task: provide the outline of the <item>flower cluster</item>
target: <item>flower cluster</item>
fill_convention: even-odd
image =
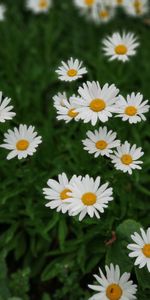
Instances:
[[[90,122],[94,126],[99,121],[103,123],[107,122],[113,116],[121,118],[124,121],[128,121],[131,125],[146,120],[145,114],[149,111],[148,99],[143,101],[143,94],[133,92],[125,98],[119,93],[119,89],[114,84],[110,85],[107,82],[102,88],[98,82],[94,81],[90,82],[88,81],[78,88],[77,95],[73,95],[68,98],[66,92],[59,93],[53,97],[54,103],[57,113],[57,120],[63,120],[67,123],[73,120],[78,121],[80,120],[86,123]],[[101,127],[93,132],[91,131],[86,131],[87,138],[82,141],[85,150],[96,157],[100,156],[106,156],[110,158],[116,169],[131,174],[133,169],[141,169],[141,164],[143,163],[140,159],[144,153],[141,148],[130,144],[127,140],[122,144],[120,140],[116,139],[117,133],[110,130],[110,132],[105,125],[105,127]],[[87,69],[81,65],[84,64],[76,59],[71,58],[66,62],[62,62],[62,66],[55,72],[59,75],[59,79],[69,82],[81,78],[82,75],[87,73]],[[117,36],[118,43],[120,43],[119,37]]]
[[[148,14],[149,10],[148,0],[74,0],[74,3],[76,7],[80,10],[81,14],[85,15],[96,23],[101,24],[101,23],[105,23],[109,21],[113,18],[114,18],[117,12],[117,8],[122,8],[125,13],[130,16],[136,17],[140,17],[146,14]]]
[[[113,200],[112,192],[112,188],[108,187],[110,183],[101,184],[101,178],[98,176],[95,180],[87,174],[85,177],[75,175],[69,180],[64,172],[58,176],[58,180],[49,179],[47,183],[48,187],[43,189],[44,197],[50,201],[45,205],[53,209],[57,209],[57,212],[61,211],[63,213],[69,212],[67,213],[71,216],[79,215],[80,222],[87,214],[92,218],[95,216],[99,219],[100,217],[100,213],[103,213],[105,208],[107,208],[109,202]]]

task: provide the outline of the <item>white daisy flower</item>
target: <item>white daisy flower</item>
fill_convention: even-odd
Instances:
[[[62,65],[56,70],[56,72],[59,76],[58,78],[62,81],[68,81],[70,82],[82,77],[83,75],[87,73],[87,69],[84,67],[82,67],[83,62],[78,60],[79,59],[73,59],[72,57],[66,62],[62,61]]]
[[[120,145],[120,141],[118,140],[116,140],[117,133],[112,131],[113,130],[108,131],[107,127],[100,127],[99,130],[95,130],[94,132],[90,131],[89,130],[86,134],[88,138],[82,141],[85,150],[87,150],[90,154],[94,154],[94,157],[98,157],[100,155],[104,156],[105,154],[108,158],[113,151],[112,149],[117,147]]]
[[[2,4],[0,4],[0,21],[3,21],[5,18],[6,7]]]
[[[147,118],[143,115],[148,112],[150,107],[148,104],[147,106],[148,100],[143,101],[143,95],[139,93],[135,94],[134,92],[130,94],[132,95],[127,95],[127,96],[126,100],[123,96],[120,95],[118,101],[116,105],[116,109],[117,117],[121,117],[123,121],[129,121],[130,124],[140,122],[143,120],[144,122],[146,119]]]
[[[81,12],[84,13],[90,13],[93,8],[94,8],[98,1],[99,0],[74,0],[74,4],[80,9],[81,9]]]
[[[132,240],[136,243],[130,244],[127,247],[127,248],[133,251],[128,255],[131,257],[137,258],[136,259],[134,264],[139,266],[139,268],[144,268],[142,267],[147,266],[149,273],[150,271],[150,227],[149,227],[146,233],[141,227],[141,235],[136,232],[135,231],[133,235],[131,235]]]
[[[149,12],[149,5],[148,0],[126,0],[125,5],[125,9],[126,13],[132,16],[141,16]]]
[[[129,57],[135,55],[136,53],[136,49],[139,45],[139,43],[137,41],[137,37],[132,33],[127,33],[123,32],[122,36],[119,32],[115,32],[112,36],[109,36],[103,40],[103,45],[104,45],[103,49],[105,53],[105,55],[110,57],[109,60],[113,60],[116,59],[120,61],[127,62],[125,61],[129,60]]]
[[[95,181],[93,178],[88,175],[84,176],[86,177],[81,178],[77,178],[76,181],[72,181],[67,187],[71,190],[70,197],[67,201],[68,201],[68,205],[69,213],[71,216],[75,216],[79,214],[79,221],[81,221],[86,215],[87,213],[93,219],[94,215],[98,218],[100,218],[99,212],[102,213],[104,212],[104,208],[108,207],[108,202],[113,200],[112,193],[112,188],[108,188],[109,183],[106,183],[102,185],[100,185],[100,177],[97,177]]]
[[[99,83],[95,81],[91,82],[87,81],[89,82],[83,84],[83,87],[79,87],[78,92],[79,94],[82,98],[80,102],[80,107],[75,110],[79,113],[79,117],[85,122],[83,123],[91,122],[93,126],[94,126],[99,119],[102,122],[106,122],[111,116],[112,118],[112,112],[114,112],[114,103],[116,102],[117,98],[116,98],[119,91],[115,86],[114,84],[113,84],[109,86],[107,82],[102,89]]]
[[[0,92],[0,122],[4,123],[6,120],[10,120],[17,114],[14,112],[12,112],[13,106],[7,105],[10,103],[11,99],[7,97],[3,99],[2,98],[2,92]]]
[[[110,264],[110,267],[106,266],[105,265],[106,275],[104,275],[104,274],[100,268],[99,269],[100,276],[99,276],[95,274],[94,277],[97,281],[99,285],[88,285],[89,288],[97,292],[96,294],[92,296],[89,300],[132,300],[137,299],[135,295],[137,291],[137,285],[133,284],[133,280],[129,280],[130,278],[130,273],[125,272],[121,276],[119,266],[117,265]]]
[[[138,159],[143,156],[144,152],[142,152],[142,148],[141,147],[137,148],[138,147],[134,144],[132,147],[126,140],[125,143],[118,147],[117,146],[117,151],[114,151],[114,154],[110,156],[112,160],[112,162],[117,170],[122,170],[124,173],[127,172],[131,175],[132,174],[132,170],[137,169],[141,169],[140,163],[141,165],[143,162],[139,160]]]
[[[63,103],[63,107],[60,103],[60,105],[55,105],[55,107],[57,111],[57,119],[59,120],[63,120],[67,123],[73,120],[78,121],[79,119],[79,114],[76,110],[76,106],[77,107],[79,107],[80,103],[80,98],[73,95],[68,100],[64,100]],[[76,102],[78,103],[78,106],[75,104],[73,103]]]
[[[18,159],[26,158],[28,155],[32,156],[36,151],[36,149],[38,146],[42,141],[41,136],[37,136],[37,132],[33,130],[36,128],[33,126],[29,126],[20,124],[18,130],[15,126],[14,130],[10,130],[10,128],[7,133],[4,134],[4,144],[1,144],[0,147],[10,150],[11,150],[7,157],[8,161],[16,156],[18,156]]]
[[[67,97],[66,92],[60,93],[60,92],[56,95],[54,95],[53,99],[54,103],[54,107],[59,106],[64,106],[64,100],[67,100]]]
[[[36,14],[43,13],[47,13],[50,7],[51,7],[52,1],[50,0],[27,0],[27,8],[29,9]]]
[[[93,10],[92,16],[96,23],[100,24],[101,23],[106,23],[110,21],[114,16],[115,15],[115,11],[113,7],[111,6],[107,6],[102,4],[100,4],[97,8],[95,5],[95,8]]]
[[[48,187],[43,189],[43,194],[45,195],[45,199],[51,200],[44,206],[49,207],[52,209],[56,209],[57,213],[58,212],[66,213],[68,209],[68,202],[65,201],[70,197],[68,194],[69,192],[69,195],[71,191],[68,187],[68,185],[75,181],[77,177],[76,175],[73,176],[70,181],[68,179],[65,173],[63,173],[58,175],[58,180],[49,179],[47,183]],[[79,178],[81,178],[80,176]]]

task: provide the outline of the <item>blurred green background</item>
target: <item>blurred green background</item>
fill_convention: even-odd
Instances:
[[[28,300],[87,300],[92,294],[86,285],[93,282],[92,274],[98,272],[98,266],[104,267],[105,263],[115,262],[119,264],[122,272],[131,271],[133,280],[138,284],[138,300],[148,300],[150,295],[149,284],[150,276],[145,268],[141,270],[134,268],[134,260],[128,258],[128,251],[125,246],[130,242],[130,234],[142,227],[146,229],[149,225],[149,214],[150,210],[149,199],[150,193],[149,186],[150,178],[149,174],[150,168],[149,146],[150,134],[149,121],[134,125],[130,125],[126,122],[113,118],[107,123],[108,128],[117,131],[119,139],[128,141],[132,144],[136,143],[144,149],[144,163],[142,171],[135,171],[132,177],[115,170],[106,158],[95,158],[84,151],[81,141],[85,136],[86,131],[92,127],[88,124],[78,123],[73,122],[66,125],[63,121],[57,122],[52,98],[57,92],[65,91],[70,95],[77,92],[78,85],[87,80],[98,80],[102,86],[106,82],[115,84],[124,96],[133,91],[143,93],[146,100],[150,98],[149,56],[150,50],[150,28],[140,19],[129,18],[119,11],[115,19],[108,24],[99,26],[95,25],[79,15],[78,10],[74,8],[71,0],[55,0],[53,6],[48,14],[36,16],[25,9],[25,1],[14,0],[6,0],[7,9],[6,20],[0,23],[0,88],[6,96],[11,97],[17,116],[12,121],[0,125],[0,137],[2,143],[4,131],[21,123],[35,126],[38,132],[43,138],[43,142],[34,156],[24,161],[14,160],[6,161],[7,150],[0,150],[0,171],[1,175],[0,208],[0,300]],[[86,218],[80,223],[78,219],[59,214],[46,208],[42,190],[49,178],[57,178],[58,173],[66,172],[70,178],[74,174],[80,175],[102,176],[102,182],[109,181],[114,190],[114,200],[99,220]],[[125,64],[115,61],[110,63],[103,55],[101,48],[101,41],[107,34],[123,30],[132,31],[138,35],[141,45],[138,50],[138,54]],[[88,69],[88,75],[82,80],[71,83],[65,83],[58,81],[55,71],[62,60],[66,60],[71,56],[83,60],[85,65]],[[110,247],[105,244],[112,238],[112,231],[116,232],[117,239]]]

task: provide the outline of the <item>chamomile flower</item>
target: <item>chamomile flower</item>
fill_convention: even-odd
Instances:
[[[112,193],[112,188],[108,187],[109,184],[107,183],[100,185],[100,177],[98,177],[94,180],[93,178],[88,175],[84,176],[86,177],[81,178],[77,178],[76,181],[72,181],[67,187],[71,190],[70,197],[67,201],[68,201],[68,207],[69,213],[72,217],[73,216],[79,215],[79,221],[81,221],[87,214],[92,218],[95,216],[100,219],[100,214],[98,213],[103,213],[105,208],[108,206],[108,202],[113,200]]]
[[[3,21],[5,18],[6,7],[2,4],[0,4],[0,21]]]
[[[136,49],[139,45],[139,43],[137,41],[137,37],[132,33],[127,33],[123,32],[122,36],[119,32],[115,32],[112,36],[109,36],[103,40],[103,44],[104,46],[103,48],[105,55],[110,57],[109,60],[112,60],[117,59],[117,60],[125,62],[129,60],[130,56],[134,56],[136,53]]]
[[[75,7],[76,5],[81,11],[81,13],[90,13],[96,5],[98,1],[99,0],[74,0]]]
[[[148,0],[126,0],[125,4],[125,8],[124,6],[126,13],[127,13],[132,16],[139,17],[149,12],[149,7]]]
[[[150,107],[148,104],[147,106],[148,100],[143,101],[143,95],[139,93],[135,94],[134,92],[130,94],[132,95],[127,95],[127,96],[126,100],[123,96],[120,95],[117,103],[116,108],[117,117],[121,117],[123,121],[127,121],[132,124],[133,123],[141,122],[142,120],[145,121],[146,119],[145,115],[144,114],[148,112]]]
[[[59,120],[63,120],[67,123],[71,121],[72,120],[78,121],[79,119],[79,114],[76,110],[77,104],[74,104],[75,101],[75,103],[77,102],[79,108],[80,102],[79,98],[74,95],[67,100],[64,100],[63,103],[63,107],[62,104],[58,105],[55,105],[55,107],[57,111],[57,119]]]
[[[149,273],[150,271],[150,227],[149,227],[146,233],[141,227],[141,235],[135,231],[134,234],[130,236],[135,243],[131,244],[130,244],[126,247],[133,252],[129,253],[129,256],[132,257],[136,258],[135,262],[134,264],[139,266],[139,268],[144,268],[142,267],[147,266]]]
[[[63,173],[58,175],[58,180],[50,179],[49,179],[47,183],[48,187],[43,189],[43,194],[45,195],[45,199],[47,199],[50,201],[44,206],[49,207],[52,209],[56,209],[57,213],[58,212],[66,213],[68,209],[68,203],[65,201],[71,196],[69,196],[71,191],[72,190],[68,189],[68,184],[70,184],[76,180],[77,176],[75,175],[72,177],[70,181],[68,179],[65,173]]]
[[[76,59],[71,58],[66,62],[62,61],[62,65],[56,71],[56,72],[59,76],[58,78],[62,81],[68,81],[70,82],[76,80],[80,78],[85,74],[87,73],[87,69],[84,67],[82,67],[83,62]]]
[[[95,274],[94,277],[97,281],[99,285],[88,285],[89,288],[97,292],[96,294],[92,296],[89,300],[132,300],[137,299],[135,295],[137,291],[137,285],[133,284],[133,280],[129,280],[130,278],[130,273],[125,272],[121,276],[119,266],[117,265],[110,264],[110,267],[106,266],[105,265],[106,275],[104,274],[100,268],[99,267],[99,271],[100,275],[99,276]]]
[[[54,95],[53,99],[54,103],[54,107],[59,106],[64,106],[64,100],[67,100],[67,97],[66,92],[60,93],[60,92],[56,95]]]
[[[107,122],[110,117],[112,117],[112,112],[114,112],[114,103],[115,103],[117,99],[117,95],[119,91],[115,86],[114,84],[113,84],[109,86],[107,82],[101,89],[99,82],[95,82],[95,81],[91,82],[87,81],[89,82],[83,84],[83,87],[79,87],[78,92],[79,94],[82,98],[80,102],[80,107],[75,110],[80,114],[78,116],[85,122],[83,123],[91,122],[93,126],[94,126],[99,119],[102,122]]]
[[[43,13],[47,13],[50,7],[51,7],[52,1],[50,0],[27,0],[27,8],[34,12],[36,14]]]
[[[92,17],[93,15],[93,20],[95,20],[95,22],[99,24],[100,23],[106,23],[110,21],[114,16],[115,12],[114,8],[112,6],[108,6],[101,4],[99,6],[94,8],[93,10]]]
[[[117,135],[116,132],[111,131],[113,130],[108,131],[107,127],[100,127],[99,130],[95,130],[94,132],[90,131],[89,130],[86,134],[88,138],[82,141],[85,150],[87,150],[90,154],[94,154],[94,157],[98,157],[100,155],[104,156],[105,154],[108,158],[113,151],[112,149],[117,147],[120,145],[120,141],[115,139]]]
[[[38,146],[42,141],[41,136],[37,136],[37,132],[33,130],[35,129],[34,126],[29,126],[20,124],[18,130],[15,126],[14,130],[10,130],[9,128],[8,132],[4,134],[4,144],[1,144],[0,147],[10,150],[11,150],[7,157],[8,161],[16,156],[18,156],[18,159],[26,158],[28,155],[31,156],[36,152],[36,149]]]
[[[137,148],[138,147],[134,144],[132,147],[126,140],[125,143],[118,147],[117,148],[113,155],[110,156],[112,160],[112,162],[117,170],[122,170],[124,173],[127,172],[131,175],[132,174],[132,170],[137,169],[141,169],[141,166],[140,166],[143,162],[138,159],[143,156],[144,152],[142,151],[141,147]]]
[[[0,122],[4,123],[7,120],[11,120],[16,114],[16,113],[12,111],[13,107],[12,105],[7,105],[10,103],[11,99],[7,97],[3,99],[2,98],[2,92],[0,92]]]

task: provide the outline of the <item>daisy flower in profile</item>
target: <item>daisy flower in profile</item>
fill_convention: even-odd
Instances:
[[[97,7],[96,6],[94,10],[93,8],[93,14],[92,12],[93,19],[94,19],[96,23],[106,23],[110,21],[114,16],[115,12],[114,8],[111,6],[109,6],[101,4]]]
[[[107,82],[101,89],[99,82],[95,82],[95,81],[91,82],[87,81],[89,82],[83,84],[83,87],[79,87],[78,92],[82,99],[81,99],[80,103],[80,107],[75,110],[79,113],[79,117],[86,123],[91,122],[93,126],[97,123],[98,119],[102,122],[107,122],[110,117],[112,117],[112,112],[114,112],[114,103],[115,103],[117,99],[117,95],[119,91],[115,86],[114,84],[113,84],[109,86]]]
[[[4,5],[2,4],[0,4],[0,21],[3,21],[5,19],[5,15],[6,9]]]
[[[122,36],[119,32],[115,32],[112,36],[109,36],[103,40],[103,48],[105,55],[110,57],[109,60],[114,60],[116,59],[120,61],[125,62],[129,60],[130,56],[134,56],[136,53],[136,49],[139,45],[139,43],[137,41],[137,37],[132,33],[127,33],[123,32]]]
[[[34,12],[35,14],[42,13],[47,13],[50,7],[51,7],[52,1],[50,0],[27,0],[27,8]]]
[[[132,16],[139,17],[149,12],[149,7],[148,0],[126,0],[125,5],[125,9],[126,13]]]
[[[144,268],[142,267],[147,266],[149,273],[150,271],[150,227],[149,227],[146,233],[141,227],[141,236],[139,233],[135,232],[134,233],[131,237],[134,242],[133,244],[130,244],[126,247],[133,252],[129,253],[129,256],[132,257],[136,258],[135,262],[134,264],[139,266],[139,268]]]
[[[95,215],[98,219],[100,217],[99,213],[103,213],[105,208],[108,206],[108,202],[113,200],[112,192],[112,188],[108,187],[109,184],[107,183],[100,185],[100,177],[98,177],[94,180],[93,178],[88,175],[84,176],[86,177],[81,178],[77,178],[76,180],[71,182],[68,186],[68,187],[71,191],[70,196],[71,197],[67,200],[69,204],[68,205],[69,213],[72,217],[73,216],[79,215],[79,221],[81,221],[86,215],[87,213],[92,219]]]
[[[117,170],[122,170],[124,173],[127,172],[131,175],[132,174],[132,170],[137,169],[141,169],[140,163],[141,165],[143,162],[139,160],[138,159],[143,156],[144,152],[142,151],[141,147],[137,148],[135,144],[132,147],[126,140],[125,143],[118,147],[117,148],[113,155],[110,156],[112,160],[112,162]]]
[[[45,199],[47,199],[50,201],[44,206],[49,207],[52,209],[56,209],[57,213],[58,212],[66,213],[68,209],[68,203],[65,201],[71,196],[69,196],[71,191],[72,190],[68,189],[68,184],[70,184],[76,180],[77,176],[75,175],[72,177],[70,181],[68,179],[65,173],[63,173],[58,175],[58,180],[50,179],[49,179],[47,183],[48,187],[43,189],[43,194],[45,195]]]
[[[10,150],[10,152],[7,157],[8,161],[9,160],[17,156],[18,158],[19,159],[26,158],[28,155],[31,156],[36,152],[36,149],[38,146],[42,141],[41,136],[37,136],[37,132],[33,130],[36,128],[33,126],[29,126],[20,124],[18,129],[15,126],[14,130],[10,130],[10,128],[7,133],[4,134],[4,144],[1,144],[0,147]]]
[[[148,112],[150,107],[148,104],[147,106],[148,100],[143,101],[143,95],[139,93],[135,94],[134,92],[130,94],[132,95],[127,95],[126,99],[122,96],[121,95],[118,97],[118,101],[116,107],[116,109],[117,117],[121,117],[123,121],[127,121],[132,124],[133,123],[141,122],[142,120],[145,121],[146,119],[147,118],[143,115]]]
[[[0,92],[0,122],[4,123],[6,120],[10,120],[17,114],[14,112],[12,112],[13,106],[11,105],[7,105],[10,103],[11,99],[7,97],[3,99],[2,98],[2,92]]]
[[[68,100],[64,100],[63,103],[63,107],[61,103],[60,105],[55,105],[55,107],[57,111],[57,119],[59,120],[63,120],[67,123],[73,120],[78,121],[79,119],[79,114],[76,110],[77,105],[73,103],[76,99],[79,108],[80,103],[79,102],[78,96],[77,98],[75,95],[72,95]]]
[[[60,92],[56,95],[54,95],[53,99],[54,103],[54,107],[59,106],[64,106],[64,100],[67,100],[67,97],[66,92],[60,93]]]
[[[73,59],[72,57],[66,62],[62,61],[62,65],[56,71],[56,72],[59,76],[57,77],[62,81],[68,81],[70,82],[82,77],[83,75],[87,73],[87,69],[84,67],[82,67],[83,62],[78,60],[79,59]]]
[[[84,146],[84,150],[87,150],[90,154],[94,154],[94,157],[97,157],[101,155],[104,156],[105,154],[108,158],[113,151],[112,149],[119,146],[120,145],[120,141],[118,140],[116,140],[117,133],[112,131],[113,130],[108,131],[107,127],[100,127],[99,130],[95,130],[94,132],[90,131],[87,131],[86,136],[87,134],[87,138],[84,140],[82,140],[82,142]]]
[[[119,266],[117,265],[110,264],[110,267],[106,266],[105,265],[106,275],[104,274],[100,268],[99,267],[99,271],[100,275],[94,275],[94,277],[97,281],[99,285],[88,285],[89,288],[97,292],[96,294],[92,296],[89,300],[132,300],[137,299],[135,295],[137,291],[137,285],[133,284],[133,280],[129,280],[130,278],[130,273],[125,272],[121,276]]]

